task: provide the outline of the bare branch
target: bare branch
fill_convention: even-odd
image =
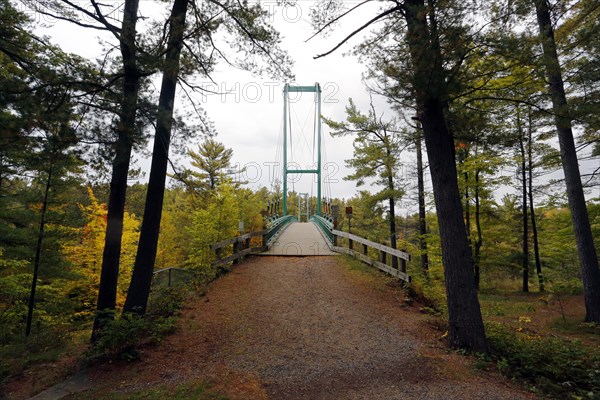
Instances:
[[[318,59],[326,56],[334,52],[343,45],[354,36],[362,31],[368,27],[375,22],[381,19],[386,16],[398,11],[402,11],[400,6],[397,6],[387,10],[373,18],[350,34],[340,42],[333,48],[325,53],[313,57],[314,59]]]
[[[254,36],[234,14],[227,6],[215,0],[208,0],[212,3],[220,7],[238,26],[247,36],[253,44],[259,48],[273,63],[277,69],[285,75],[287,75],[287,71],[279,64],[281,64],[278,60],[274,59],[270,51],[264,47],[261,43],[256,40]]]
[[[365,0],[347,11],[338,16],[334,18],[322,27],[310,37],[309,38],[305,40],[305,43],[309,41],[318,35],[330,26],[341,19],[342,18],[366,3],[373,1],[374,0]]]

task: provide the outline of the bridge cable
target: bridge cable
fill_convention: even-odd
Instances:
[[[312,163],[313,167],[316,163],[315,161],[315,157],[316,139],[318,126],[317,123],[318,119],[317,110],[317,95],[315,92],[313,115],[313,138],[312,159]],[[311,198],[314,197],[314,179],[311,179]],[[318,204],[318,198],[315,204],[315,209]],[[316,210],[315,214],[319,213],[321,210]],[[319,174],[317,174],[317,179],[319,179]],[[319,166],[317,163],[317,169]],[[308,203],[307,206],[308,208]]]
[[[289,148],[290,148],[289,154],[290,160],[294,161],[293,160],[294,156],[294,151],[292,135],[292,112],[293,110],[291,106],[291,102],[288,99],[288,116],[289,140],[290,144]],[[295,179],[291,181],[292,185],[292,191],[295,192]],[[295,114],[295,109],[294,112]],[[288,164],[289,166],[289,161]]]
[[[271,188],[272,193],[277,182],[281,180],[283,173],[281,166],[282,164],[281,159],[282,161],[283,146],[282,141],[283,143],[283,126],[284,120],[280,119],[279,131],[276,150],[275,161],[275,170],[272,177]]]
[[[332,200],[331,181],[329,174],[329,166],[327,154],[327,147],[325,143],[325,139],[326,135],[324,134],[322,129],[321,142],[321,146],[323,155],[322,166],[327,166],[326,171],[327,171],[323,176],[324,189],[327,199]]]

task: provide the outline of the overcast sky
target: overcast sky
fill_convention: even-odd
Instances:
[[[243,177],[253,189],[265,186],[271,189],[274,176],[281,176],[281,153],[283,110],[282,92],[285,82],[254,76],[221,63],[212,76],[214,83],[207,78],[199,77],[196,82],[223,94],[195,95],[193,100],[206,110],[218,133],[217,139],[234,151],[233,162],[240,167],[247,167]],[[351,96],[361,110],[367,110],[371,99],[362,81],[362,75],[366,70],[353,55],[347,55],[364,36],[359,35],[333,54],[317,60],[312,57],[330,49],[352,31],[376,14],[378,3],[366,6],[344,18],[331,35],[306,41],[313,33],[309,18],[310,8],[316,4],[314,0],[299,0],[292,6],[277,6],[276,0],[261,1],[270,12],[272,23],[283,35],[282,45],[294,61],[295,85],[312,85],[317,81],[322,87],[322,115],[339,121],[345,118],[344,109]],[[324,173],[328,178],[323,187],[323,194],[348,199],[357,193],[355,183],[342,180],[352,171],[346,169],[344,160],[352,157],[352,138],[331,138],[328,128],[324,125],[322,134],[324,161],[329,168]],[[101,40],[115,40],[109,36],[99,37],[98,31],[80,28],[64,22],[52,21],[38,15],[31,15],[45,24],[40,30],[67,51],[89,58],[96,58],[102,54]],[[292,104],[292,152],[287,158],[302,168],[311,168],[314,156],[312,152],[314,105],[311,94],[304,94]],[[160,3],[150,0],[141,0],[140,15],[161,20],[167,15],[170,2]],[[310,175],[304,175],[289,184],[289,189],[316,195],[316,185]],[[391,118],[394,114],[382,98],[375,97],[373,100],[379,113]],[[407,164],[414,164],[414,155],[405,152],[402,161]],[[513,191],[513,187],[505,187],[495,195],[497,199],[507,192]],[[149,169],[149,161],[141,159],[137,163],[145,170]],[[103,0],[104,4],[120,5],[123,1]],[[412,210],[416,209],[407,197],[403,203]],[[345,1],[346,8],[355,5],[358,1]],[[197,148],[199,140],[187,144],[191,148]],[[187,166],[186,160],[179,159],[179,166]],[[88,4],[88,0],[79,0],[83,4]],[[183,96],[179,93],[181,107]]]
[[[285,82],[272,80],[267,76],[259,77],[221,63],[212,76],[214,83],[207,78],[200,77],[195,80],[211,90],[216,90],[222,94],[194,95],[194,100],[206,110],[218,133],[217,139],[234,151],[233,162],[248,171],[241,177],[250,182],[249,187],[272,186],[275,168],[281,177],[281,165],[275,167],[272,163],[281,162],[281,152],[283,112],[283,99],[282,92]],[[348,55],[354,45],[360,43],[361,37],[351,41],[333,54],[315,61],[314,56],[331,48],[377,11],[377,5],[361,7],[361,12],[349,14],[328,37],[318,37],[306,42],[313,33],[308,12],[315,2],[311,0],[299,1],[290,6],[278,6],[275,0],[260,2],[270,12],[272,24],[282,33],[282,45],[294,61],[293,72],[296,78],[292,85],[314,85],[317,81],[322,87],[322,114],[335,120],[345,119],[344,109],[350,96],[363,111],[369,106],[370,98],[362,82],[362,75],[366,70],[354,56]],[[346,169],[344,161],[352,156],[352,138],[331,138],[327,126],[323,125],[323,159],[328,168],[324,173],[329,179],[323,186],[323,194],[347,199],[356,193],[355,183],[342,180],[352,171]],[[101,40],[115,40],[110,36],[38,15],[32,15],[37,21],[44,22],[40,32],[49,36],[65,50],[89,58],[98,58],[102,53]],[[313,94],[301,94],[302,98],[294,97],[291,107],[292,121],[292,152],[287,158],[304,168],[310,168],[314,156],[312,152],[314,107]],[[167,14],[169,3],[141,0],[140,15],[161,20]],[[302,175],[289,183],[290,190],[316,194],[316,185],[312,176]],[[391,118],[393,114],[384,99],[375,97],[374,101],[378,110]],[[149,162],[137,156],[139,165],[144,169],[149,169]],[[120,4],[120,1],[104,0],[103,4]],[[196,143],[189,143],[189,148],[195,148],[201,142],[199,138]],[[347,7],[359,3],[356,1],[345,1]],[[88,5],[87,0],[80,0],[81,4]],[[181,165],[186,165],[185,160],[179,160]],[[179,101],[184,96],[179,92]]]

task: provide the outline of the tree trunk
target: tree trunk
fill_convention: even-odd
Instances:
[[[478,168],[475,173],[475,185],[474,192],[475,200],[475,221],[477,233],[477,239],[474,246],[474,277],[476,289],[479,290],[480,286],[480,269],[481,253],[481,249],[483,242],[483,238],[480,217],[481,212],[480,208],[479,181],[480,171]]]
[[[544,55],[544,61],[553,107],[553,111],[559,140],[560,150],[573,226],[578,250],[581,274],[584,288],[584,295],[586,310],[585,321],[600,323],[600,269],[598,263],[598,258],[594,244],[581,180],[572,129],[570,113],[565,93],[551,20],[549,6],[547,0],[532,0],[535,6]]]
[[[29,336],[31,329],[37,284],[43,241],[45,231],[46,217],[49,193],[50,192],[52,175],[52,167],[49,168],[43,200],[41,213],[34,261],[32,282],[28,306],[28,311],[26,321],[26,327],[25,336]]]
[[[528,236],[528,223],[527,200],[527,182],[526,157],[524,143],[524,134],[522,126],[522,122],[520,116],[520,109],[518,104],[516,108],[517,127],[519,138],[521,168],[522,190],[522,292],[529,292],[528,282],[529,278],[529,259]]]
[[[168,155],[171,137],[174,103],[176,93],[177,79],[180,67],[180,57],[185,29],[185,21],[189,0],[175,0],[170,17],[169,37],[166,51],[165,60],[157,117],[157,123],[154,146],[143,220],[133,273],[123,311],[144,314],[146,310],[157,250],[168,162]]]
[[[417,160],[418,193],[419,213],[419,239],[421,255],[421,267],[423,272],[427,275],[428,269],[428,259],[426,237],[427,232],[424,185],[424,170],[422,156],[422,139],[419,132],[416,142]]]
[[[466,233],[468,242],[470,247],[472,247],[471,234],[471,228],[470,205],[469,182],[469,174],[466,170],[463,174],[465,187],[464,190],[464,214]],[[462,160],[463,164],[467,160]]]
[[[99,331],[107,318],[111,318],[115,308],[123,227],[123,218],[125,205],[128,173],[135,129],[138,98],[141,76],[138,70],[136,56],[136,29],[139,0],[125,0],[120,46],[124,69],[123,95],[122,99],[120,120],[117,132],[118,136],[115,146],[115,154],[113,162],[107,213],[107,223],[97,304],[97,311],[93,326],[92,340],[96,339]]]
[[[479,304],[473,278],[473,269],[471,252],[467,240],[457,176],[455,159],[453,155],[454,143],[447,127],[443,110],[445,95],[445,82],[441,62],[436,57],[434,44],[438,39],[430,36],[426,19],[427,12],[423,0],[406,0],[405,5],[405,16],[407,23],[407,40],[413,67],[413,86],[415,90],[418,114],[422,122],[435,200],[441,238],[442,258],[444,266],[449,318],[449,342],[451,346],[478,352],[487,352],[488,348]]]
[[[395,213],[395,201],[393,195],[389,199],[389,215],[390,219],[389,223],[390,241],[391,248],[396,249],[397,247],[397,243]],[[385,143],[386,147],[387,158],[386,163],[388,171],[388,188],[392,194],[394,190],[393,173],[391,166],[391,152],[389,143]],[[391,260],[392,262],[392,267],[398,269],[398,259],[396,256],[392,256]]]
[[[531,120],[531,108],[529,108],[528,140],[528,171],[529,175],[528,179],[529,187],[529,204],[532,233],[532,238],[534,249],[534,255],[540,293],[545,291],[539,251],[539,245],[537,227],[533,197],[533,156],[532,152],[533,142]]]

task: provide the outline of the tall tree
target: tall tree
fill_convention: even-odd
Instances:
[[[417,179],[419,226],[419,245],[421,253],[420,257],[422,270],[426,274],[429,268],[429,261],[427,251],[427,244],[426,237],[427,233],[425,199],[424,178],[424,168],[422,150],[422,140],[421,133],[418,132],[415,139],[415,143],[417,160]]]
[[[138,57],[137,31],[139,0],[124,0],[121,26],[117,26],[109,15],[113,10],[110,6],[95,0],[90,0],[90,8],[69,0],[44,0],[38,1],[22,0],[37,12],[50,17],[65,20],[78,26],[108,33],[117,40],[121,58],[117,71],[108,81],[97,85],[96,93],[101,95],[87,105],[109,112],[109,116],[100,117],[99,120],[111,119],[117,114],[117,123],[110,129],[116,138],[111,138],[109,152],[112,157],[112,166],[108,207],[108,216],[97,305],[97,316],[94,322],[94,338],[105,317],[112,315],[110,311],[115,309],[125,201],[131,154],[134,145],[140,141],[140,132],[137,117],[139,94],[144,76],[149,75],[140,68]],[[89,130],[96,134],[103,129],[96,128]],[[104,101],[99,100],[104,97]]]
[[[138,108],[138,96],[140,89],[142,76],[138,63],[138,50],[136,42],[139,0],[125,0],[121,29],[118,30],[110,25],[103,16],[97,15],[107,28],[117,35],[122,59],[122,74],[123,72],[120,118],[117,128],[117,139],[114,145],[114,155],[111,178],[106,231],[102,262],[101,274],[97,305],[97,315],[94,322],[94,338],[103,324],[103,320],[110,316],[110,311],[115,309],[116,303],[120,256],[121,252],[127,184],[131,154],[135,138],[136,115]]]
[[[422,123],[430,168],[442,245],[442,257],[444,263],[450,325],[449,336],[451,345],[485,353],[488,349],[478,300],[472,277],[472,257],[466,234],[459,193],[454,154],[454,139],[449,131],[444,112],[447,92],[445,76],[442,66],[443,59],[439,51],[439,39],[435,23],[428,24],[427,15],[435,10],[435,6],[430,4],[428,9],[422,0],[410,0],[405,2],[404,12],[407,25],[407,33],[406,37],[413,66],[413,88],[415,92],[418,114]],[[435,16],[430,14],[430,21],[435,21]]]
[[[521,178],[521,188],[522,194],[521,198],[522,204],[521,208],[522,210],[521,216],[522,226],[522,292],[529,292],[529,239],[528,216],[528,199],[527,190],[528,186],[527,181],[528,176],[527,171],[527,159],[526,152],[524,124],[521,117],[521,109],[517,103],[516,108],[516,124],[519,147],[519,159]]]
[[[276,76],[291,76],[286,54],[279,49],[279,35],[265,21],[265,13],[258,3],[254,6],[234,1],[220,2],[210,1],[204,11],[194,0],[175,0],[169,19],[168,37],[163,66],[163,78],[157,114],[157,123],[150,175],[138,250],[124,311],[145,313],[157,251],[171,136],[177,84],[178,79],[185,79],[180,75],[182,63],[182,51],[185,46],[189,51],[185,59],[190,61],[206,74],[212,66],[213,60],[199,57],[185,40],[191,37],[198,47],[202,43],[214,43],[211,36],[222,24],[236,35],[234,39],[237,49],[247,53],[246,68],[252,70],[258,69],[251,61],[257,55],[264,58],[272,74]],[[190,33],[186,31],[186,15],[190,6],[196,19],[191,25]],[[219,18],[221,14],[225,14],[229,20]]]
[[[39,150],[32,156],[37,167],[42,182],[43,190],[39,220],[39,224],[34,254],[32,284],[29,299],[25,335],[28,336],[31,332],[38,277],[41,263],[42,251],[48,219],[48,211],[52,195],[51,191],[55,191],[60,181],[70,173],[77,172],[79,161],[73,147],[76,143],[76,138],[73,131],[69,125],[72,114],[60,109],[53,110],[56,115],[62,115],[66,120],[59,120],[48,124],[48,130],[42,139],[42,143]],[[60,108],[70,108],[69,104],[61,104]]]
[[[165,55],[165,62],[163,68],[163,75],[157,115],[157,123],[149,181],[138,249],[130,286],[123,311],[145,313],[151,282],[154,264],[156,257],[166,177],[176,90],[180,66],[180,57],[184,38],[186,16],[190,0],[175,0],[173,6],[169,20],[169,37]]]
[[[388,23],[368,44],[384,42],[382,53],[391,51],[384,46],[390,42],[392,51],[403,51],[394,55],[397,60],[408,53],[407,68],[402,76],[410,79],[410,94],[415,100],[418,116],[423,128],[440,231],[449,317],[449,345],[475,351],[486,352],[488,348],[476,290],[473,281],[473,268],[471,252],[467,238],[458,183],[454,152],[454,140],[446,114],[448,110],[451,75],[444,68],[447,61],[442,50],[441,38],[457,42],[448,47],[448,52],[460,60],[455,66],[459,70],[466,48],[462,42],[464,29],[461,23],[464,16],[463,8],[454,2],[440,2],[417,0],[408,0],[403,2],[388,1],[389,7],[385,8],[376,16],[356,30],[330,51],[318,56],[325,56],[338,48],[350,38],[378,21],[385,19]],[[437,11],[448,10],[451,15],[453,5],[458,12],[450,20],[455,22],[447,26],[453,33],[440,32],[444,27],[438,26]],[[340,19],[339,15],[330,20],[322,29]]]
[[[354,136],[354,157],[346,161],[347,165],[356,171],[344,179],[357,181],[357,186],[362,186],[367,179],[375,179],[373,183],[384,188],[373,196],[374,200],[378,202],[384,200],[388,202],[388,221],[390,246],[395,249],[397,244],[395,204],[397,199],[403,195],[403,191],[398,188],[398,175],[401,167],[400,156],[400,132],[397,127],[395,119],[384,121],[382,115],[378,116],[372,102],[370,111],[365,115],[358,110],[351,98],[346,108],[347,118],[346,122],[336,122],[329,119],[323,119],[332,130],[331,135],[335,137],[350,135]],[[392,263],[393,268],[398,268],[398,259],[394,256]]]
[[[600,322],[600,269],[594,243],[582,185],[572,128],[572,120],[565,92],[561,69],[554,34],[549,4],[547,0],[532,0],[536,13],[543,52],[543,62],[548,80],[548,88],[552,101],[552,106],[560,148],[560,151],[572,220],[578,250],[581,273],[584,289],[584,295],[586,310],[585,322]]]
[[[540,255],[539,242],[539,238],[534,201],[534,155],[534,138],[533,134],[534,130],[533,121],[533,113],[531,107],[527,106],[527,121],[527,159],[528,181],[528,195],[529,213],[531,221],[532,243],[533,243],[534,259],[538,281],[538,285],[540,292],[544,292],[545,290],[544,280]],[[538,146],[536,153],[545,154]]]

